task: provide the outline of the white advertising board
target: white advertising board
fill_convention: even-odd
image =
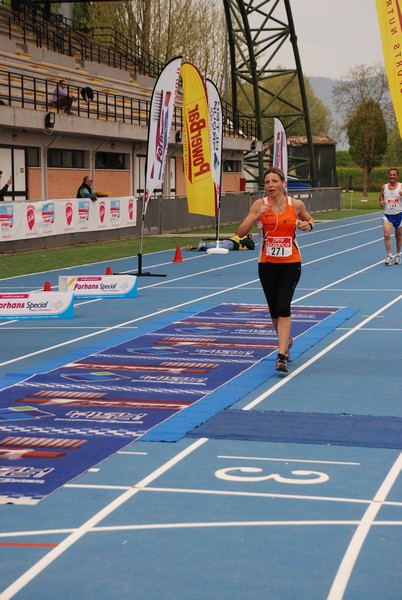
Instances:
[[[69,292],[81,298],[93,298],[120,297],[131,298],[137,296],[137,277],[128,275],[102,275],[98,276],[59,276],[59,290],[63,292]]]
[[[73,318],[74,314],[74,301],[72,292],[35,292],[31,293],[8,293],[0,294],[0,319],[33,319],[56,318]]]
[[[20,239],[40,238],[46,236],[91,231],[111,230],[136,225],[137,205],[137,198],[131,197],[105,198],[99,198],[94,202],[89,199],[75,199],[26,202],[0,202],[0,241],[10,241]]]

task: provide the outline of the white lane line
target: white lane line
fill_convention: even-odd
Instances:
[[[334,221],[329,221],[321,222],[317,218],[317,225],[319,225],[319,229],[316,229],[316,233],[320,233],[322,232],[326,233],[333,230],[340,229],[347,227],[352,227],[357,225],[366,224],[371,222],[375,222],[379,223],[378,227],[381,227],[381,219],[383,214],[382,212],[377,214],[375,218],[366,219],[362,221],[358,222],[342,223],[343,220],[337,220],[337,222],[342,224],[333,226]],[[326,225],[330,225],[327,228]]]
[[[179,523],[164,523],[150,524],[95,527],[87,533],[93,533],[113,531],[120,531],[169,529],[211,527],[235,527],[242,526],[246,527],[259,526],[279,526],[283,527],[290,526],[309,526],[314,525],[321,526],[330,525],[328,526],[359,525],[360,520],[318,520],[296,521],[291,520],[287,521],[246,521],[224,522],[201,522]],[[64,529],[11,532],[7,534],[1,534],[0,538],[10,537],[14,538],[19,537],[51,535],[55,535],[72,533],[74,529]],[[395,521],[378,521],[371,524],[375,527],[402,526],[402,521],[399,520]]]
[[[351,237],[351,236],[356,237],[357,234],[362,232],[353,232],[346,234],[339,236],[340,235],[330,238],[325,238],[324,240],[309,242],[310,243],[301,246],[301,248],[305,248],[323,244],[327,242],[336,241],[344,238]],[[376,243],[380,241],[383,241],[383,237],[381,237],[371,241],[370,242],[366,241],[364,245],[371,243]],[[378,227],[373,227],[363,231],[363,233],[374,230],[378,230]]]
[[[383,261],[378,262],[363,268],[339,279],[329,284],[311,292],[293,301],[293,303],[298,302],[318,293],[320,293],[338,284],[358,275],[367,271],[374,267],[383,262]],[[309,264],[311,263],[306,263]]]
[[[24,331],[28,330],[33,331],[31,330],[52,331],[69,330],[76,329],[81,331],[84,330],[100,330],[104,331],[104,327],[94,326],[85,326],[81,325],[77,326],[65,326],[53,325],[49,327],[37,325],[27,326],[26,322],[25,320],[24,327]],[[138,329],[138,326],[132,326],[128,327],[121,327],[121,329],[132,330]],[[21,331],[21,328],[14,327],[10,327],[6,330],[10,331],[14,330]]]
[[[53,562],[85,535],[97,524],[112,513],[153,481],[168,471],[205,443],[207,438],[201,438],[195,442],[147,476],[134,486],[114,500],[76,529],[54,549],[53,549],[40,560],[18,578],[0,594],[0,600],[10,600],[14,595],[20,591]]]
[[[305,521],[244,521],[202,522],[149,524],[137,525],[128,525],[114,526],[94,528],[90,533],[117,531],[159,530],[197,528],[246,527],[284,527],[289,526],[293,527],[297,526],[328,526],[341,525],[345,526],[350,525],[358,525],[359,521],[355,520],[344,520],[340,521],[332,520],[307,520]]]
[[[367,324],[376,317],[402,299],[402,295],[399,296],[383,306],[359,324],[347,332],[292,372],[268,390],[244,407],[242,410],[250,410],[259,404],[274,393],[279,389],[291,381],[302,372],[328,353],[329,352]]]
[[[354,236],[366,233],[365,232],[379,229],[379,227],[372,227],[364,230],[360,230],[346,234],[341,235],[331,238],[325,238],[324,240],[312,242],[312,241],[304,245],[299,237],[298,240],[300,243],[301,249],[320,244],[320,245],[328,242],[340,240],[347,237]],[[358,248],[366,246],[374,243],[383,242],[383,238],[382,236],[371,241],[366,241],[362,244],[354,248]],[[194,257],[185,258],[185,261],[204,258],[208,258],[211,256],[204,253],[198,253],[198,255]],[[227,265],[218,268],[225,268],[228,266],[235,266],[255,260],[256,257],[245,260],[241,260],[231,265]],[[160,263],[146,267],[147,269],[159,268],[165,266],[170,265],[171,261]],[[133,269],[119,272],[123,273],[132,273]],[[347,249],[341,252],[347,252],[354,249]],[[153,285],[145,287],[154,287]],[[310,237],[312,234],[309,234]]]
[[[142,489],[142,492],[152,493],[177,494],[209,495],[214,496],[242,497],[249,498],[268,498],[292,500],[304,500],[320,502],[355,504],[369,505],[371,501],[366,499],[345,497],[329,496],[318,496],[294,493],[254,492],[233,491],[208,489],[184,488],[170,488],[148,487]],[[92,489],[99,489],[112,490],[119,488],[116,486],[106,484],[102,485],[82,484],[65,484],[62,488],[77,488],[90,490]],[[4,534],[0,534],[0,538],[4,536],[10,536],[9,532]],[[132,489],[128,486],[121,486],[125,489]],[[396,505],[402,507],[402,501]],[[211,440],[203,437],[207,441]]]
[[[381,509],[386,498],[399,476],[402,470],[402,453],[401,453],[388,473],[367,509],[356,530],[346,551],[330,590],[327,600],[341,600],[343,597],[352,572],[364,543],[378,513]]]
[[[318,464],[326,464],[348,466],[360,466],[361,462],[352,462],[320,460],[314,460],[298,459],[288,458],[266,457],[243,456],[227,455],[219,455],[216,457],[221,459],[240,460],[244,460],[278,462],[283,462],[290,463],[294,462]]]
[[[223,269],[227,269],[231,267],[237,267],[241,264],[246,264],[250,262],[257,262],[257,257],[255,256],[251,258],[241,261],[241,263],[237,263],[226,264],[222,266],[209,269],[195,273],[184,275],[180,277],[169,279],[169,283],[200,275],[207,274],[210,272],[218,271]],[[363,248],[370,244],[375,243],[379,241],[383,241],[383,237],[370,242],[366,242],[362,244],[320,257],[309,261],[303,262],[303,267],[331,258]],[[147,289],[164,285],[167,281],[162,281],[146,286],[140,289]],[[372,267],[382,263],[384,261],[379,261],[366,268],[372,268]],[[300,248],[302,250],[307,247],[314,244],[308,244]],[[249,281],[252,283],[259,281],[258,278]]]
[[[116,454],[129,455],[142,455],[147,456],[148,454],[148,452],[142,451],[130,451],[120,450],[116,452]]]

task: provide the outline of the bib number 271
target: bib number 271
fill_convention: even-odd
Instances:
[[[268,237],[266,240],[266,253],[268,256],[281,257],[286,257],[291,256],[292,250],[292,237]]]

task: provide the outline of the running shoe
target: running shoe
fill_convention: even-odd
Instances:
[[[396,265],[400,265],[401,263],[401,258],[400,254],[396,254],[398,255],[395,255],[394,260],[394,264]]]
[[[392,257],[391,255],[387,255],[387,256],[384,263],[387,267],[388,266],[392,264]]]
[[[187,245],[185,248],[186,251],[197,250],[198,248],[198,244],[189,244],[191,245]]]
[[[278,371],[284,372],[288,372],[288,359],[285,357],[280,357],[278,356],[276,360],[275,366],[275,370]]]

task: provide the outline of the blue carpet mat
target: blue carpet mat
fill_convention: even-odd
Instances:
[[[306,413],[277,411],[249,411],[230,409],[219,414],[189,433],[188,437],[200,438],[240,440],[270,442],[331,445],[397,449],[402,449],[402,418],[362,416],[346,414]]]
[[[145,328],[133,338],[133,330],[119,335],[116,344],[104,348],[100,342],[94,344],[84,359],[74,352],[65,363],[62,357],[49,362],[47,371],[27,375],[22,380],[11,374],[8,387],[0,391],[0,453],[2,461],[0,475],[0,502],[35,503],[68,481],[130,443],[143,437],[147,441],[176,441],[197,426],[232,404],[276,373],[273,367],[277,346],[276,334],[265,305],[221,304],[193,314],[194,308],[183,312],[158,329]],[[292,352],[293,360],[353,315],[356,311],[335,307],[312,307],[298,306],[293,309],[293,332],[295,342]]]

